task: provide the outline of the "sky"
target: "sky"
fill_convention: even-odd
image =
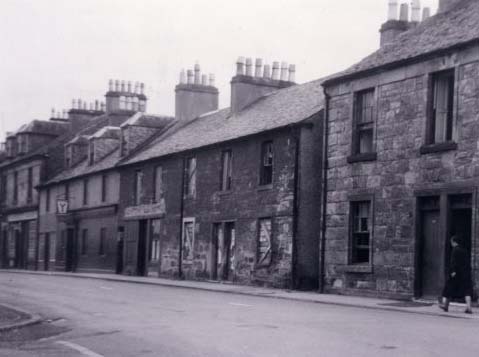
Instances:
[[[0,141],[4,140],[5,132],[14,131],[24,124],[34,119],[49,120],[52,107],[57,110],[70,109],[72,98],[80,98],[89,102],[104,99],[109,79],[145,82],[149,114],[174,115],[174,87],[178,83],[180,70],[192,68],[197,61],[203,72],[216,74],[216,84],[220,91],[220,107],[230,106],[230,81],[235,71],[235,62],[239,56],[261,58],[267,63],[282,61],[296,64],[298,83],[304,83],[345,69],[377,49],[379,45],[379,27],[386,21],[388,0],[135,0],[0,0]],[[438,0],[422,0],[422,5],[431,7],[434,14]]]

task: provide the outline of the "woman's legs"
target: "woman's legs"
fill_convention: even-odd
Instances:
[[[442,299],[442,304],[439,305],[440,308],[446,312],[448,312],[449,304],[449,300],[448,298],[443,296]]]
[[[472,313],[472,300],[471,296],[466,296],[465,298],[466,304],[466,308],[465,312],[468,313]]]

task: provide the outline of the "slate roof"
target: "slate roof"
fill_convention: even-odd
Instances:
[[[163,135],[155,139],[132,157],[123,161],[121,165],[135,163],[166,155],[193,149],[252,135],[298,123],[309,118],[320,110],[323,105],[323,90],[321,84],[323,79],[322,79],[276,91],[259,99],[238,113],[231,115],[230,109],[228,108],[205,114],[185,124],[180,123],[173,127],[167,135]]]
[[[141,126],[146,127],[159,128],[163,127],[174,119],[174,117],[167,116],[163,116],[149,115],[144,113],[138,112],[133,116],[122,124],[120,127],[133,126]]]
[[[19,130],[15,134],[30,133],[48,135],[58,135],[64,133],[68,129],[69,125],[68,123],[60,122],[49,121],[39,120],[34,120],[29,123],[21,126]]]
[[[437,14],[420,23],[415,27],[401,34],[392,42],[386,45],[346,70],[328,79],[325,83],[326,84],[371,70],[391,66],[409,60],[414,60],[433,53],[443,51],[458,46],[470,44],[472,42],[479,42],[479,1],[475,0],[463,0],[450,10],[446,12]]]

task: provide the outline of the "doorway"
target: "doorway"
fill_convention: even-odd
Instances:
[[[68,228],[66,234],[65,257],[65,271],[68,272],[74,272],[76,269],[75,259],[76,257],[75,251],[76,249],[75,234],[75,230],[72,228]]]
[[[7,268],[8,266],[8,230],[6,229],[5,228],[2,232],[2,245],[1,260],[1,264],[2,268]]]
[[[148,220],[139,220],[138,242],[137,263],[137,275],[142,276],[146,276],[146,252],[147,242],[148,224]]]
[[[14,235],[15,243],[14,247],[15,251],[15,256],[14,267],[18,269],[24,269],[26,264],[25,265],[26,261],[25,257],[27,249],[26,244],[25,233],[20,227],[24,228],[22,224],[19,228],[15,228],[14,231]]]
[[[234,277],[234,270],[235,264],[234,260],[235,256],[234,254],[235,248],[235,222],[224,222],[222,223],[215,223],[213,226],[213,238],[212,251],[213,255],[212,260],[212,267],[211,276],[213,280],[226,281],[233,281]]]
[[[45,233],[44,240],[44,270],[47,271],[49,270],[50,254],[50,233]]]

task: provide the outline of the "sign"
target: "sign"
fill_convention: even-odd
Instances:
[[[165,201],[163,200],[159,203],[146,205],[132,206],[125,208],[124,219],[128,220],[137,219],[144,219],[154,217],[158,217],[164,215],[166,212],[165,205]]]
[[[57,214],[60,215],[66,215],[68,212],[68,201],[66,200],[57,200]]]
[[[37,211],[28,211],[30,212],[26,212],[15,214],[11,214],[7,216],[7,221],[10,222],[14,222],[31,220],[35,220],[38,218],[38,214]]]

